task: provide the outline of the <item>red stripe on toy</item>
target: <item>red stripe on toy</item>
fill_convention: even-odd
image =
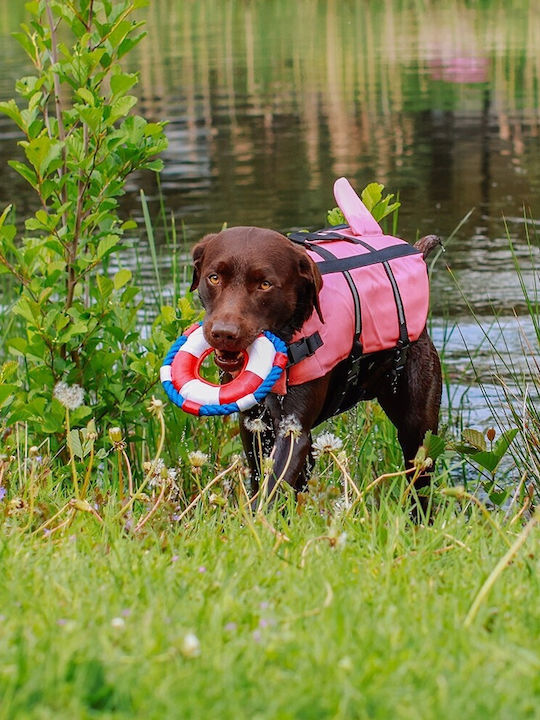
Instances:
[[[183,335],[188,336],[200,327],[200,323],[196,322],[198,323],[195,323],[186,329],[183,333]]]
[[[196,367],[198,363],[198,358],[187,352],[180,350],[175,356],[171,365],[171,377],[173,384],[177,390],[181,390],[181,389],[185,383],[195,378]]]
[[[274,366],[278,366],[284,369],[288,361],[288,358],[286,354],[277,351],[273,362]]]
[[[182,405],[182,410],[197,416],[200,414],[200,409],[202,405],[193,401],[185,399]]]
[[[235,402],[240,398],[252,393],[258,388],[261,382],[261,377],[249,371],[244,371],[234,380],[222,386],[219,392],[219,400],[220,404],[226,404]]]

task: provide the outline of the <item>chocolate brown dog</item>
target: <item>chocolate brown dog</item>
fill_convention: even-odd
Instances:
[[[437,432],[441,387],[441,371],[438,355],[425,329],[419,338],[409,346],[403,366],[398,373],[392,370],[393,351],[380,351],[362,359],[363,367],[353,386],[347,386],[348,368],[346,361],[341,362],[325,375],[305,383],[288,387],[285,395],[269,394],[265,401],[240,417],[240,432],[256,490],[260,473],[253,435],[245,424],[246,418],[263,417],[266,427],[264,440],[267,451],[274,445],[274,473],[267,489],[271,492],[277,478],[281,476],[297,491],[305,486],[311,461],[311,429],[332,415],[350,407],[360,400],[376,398],[396,428],[406,464],[410,463],[423,441],[426,431]],[[197,288],[206,313],[203,328],[205,338],[215,350],[215,361],[222,370],[232,376],[241,370],[243,362],[242,350],[248,347],[263,330],[268,330],[288,343],[315,309],[320,314],[318,295],[323,283],[319,269],[303,248],[275,231],[253,227],[234,227],[215,234],[207,235],[193,249],[194,272],[192,289]],[[292,459],[288,462],[290,440],[280,432],[280,425],[287,416],[294,416],[300,431],[295,444]],[[417,242],[416,247],[426,255],[437,242],[432,235]],[[428,484],[429,475],[419,477],[418,486]],[[339,408],[334,407],[336,394],[341,398]]]

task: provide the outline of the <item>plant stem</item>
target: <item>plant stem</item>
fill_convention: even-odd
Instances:
[[[537,510],[510,548],[499,561],[486,580],[477,595],[470,608],[464,621],[464,627],[469,627],[476,616],[479,608],[494,584],[505,568],[511,561],[525,542],[527,538],[534,526],[540,519],[540,511]]]

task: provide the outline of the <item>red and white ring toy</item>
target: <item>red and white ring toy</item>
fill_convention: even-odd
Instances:
[[[202,378],[200,374],[201,365],[209,354],[214,351],[204,337],[202,326],[198,323],[186,330],[181,338],[183,342],[179,347],[175,343],[160,371],[160,378],[170,399],[187,412],[198,415],[226,414],[238,411],[245,411],[261,400],[269,391],[282,372],[287,362],[286,345],[270,333],[260,334],[244,352],[244,365],[234,380],[222,385],[217,385]]]

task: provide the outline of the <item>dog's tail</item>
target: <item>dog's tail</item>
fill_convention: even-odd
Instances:
[[[414,247],[421,251],[423,253],[424,261],[428,257],[435,247],[440,246],[442,247],[442,243],[440,238],[435,235],[428,235],[421,238],[415,243]]]

